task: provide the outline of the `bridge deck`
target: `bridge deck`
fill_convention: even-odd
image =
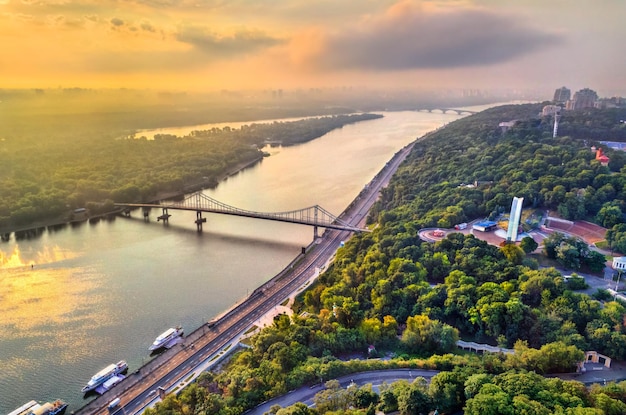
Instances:
[[[349,224],[317,205],[297,210],[281,212],[258,212],[242,209],[228,205],[197,192],[186,197],[183,201],[155,204],[131,203],[115,203],[115,206],[125,208],[140,208],[147,209],[158,208],[163,209],[163,215],[159,217],[166,221],[170,216],[167,210],[182,210],[230,215],[244,217],[285,222],[304,225],[357,232],[369,232],[369,230],[356,227]],[[199,214],[197,223],[200,231],[202,226],[198,221],[204,222]]]

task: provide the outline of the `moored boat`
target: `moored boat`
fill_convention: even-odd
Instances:
[[[68,405],[67,403],[59,399],[51,403],[47,402],[43,404],[39,404],[39,403],[33,400],[18,408],[10,413],[9,415],[59,415],[64,412]]]
[[[37,409],[32,412],[32,415],[58,415],[64,412],[67,407],[67,403],[59,399],[51,403],[47,402]]]
[[[168,343],[169,344],[183,335],[183,330],[181,326],[177,326],[176,328],[171,328],[167,330],[158,336],[153,343],[149,348],[150,351],[154,351],[159,349],[163,347],[168,347]]]
[[[40,405],[34,400],[30,401],[11,412],[7,415],[20,415],[27,414],[32,411],[33,408]]]
[[[101,370],[92,377],[87,384],[80,390],[84,393],[94,390],[100,385],[102,384],[112,377],[117,375],[125,371],[128,367],[126,361],[122,360],[115,364],[111,364]]]

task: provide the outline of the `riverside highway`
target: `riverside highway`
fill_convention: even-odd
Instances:
[[[330,260],[342,242],[349,238],[351,232],[327,229],[323,236],[309,246],[306,253],[299,256],[279,274],[255,290],[251,295],[218,318],[210,326],[206,323],[184,338],[184,342],[173,347],[132,373],[112,389],[75,412],[77,414],[106,414],[113,413],[123,415],[137,414],[144,411],[148,403],[154,401],[156,391],[167,391],[194,377],[202,364],[215,358],[218,353],[231,347],[233,342],[250,328],[252,324],[300,289]],[[363,190],[339,218],[354,226],[363,227],[368,211],[378,198],[380,190],[388,184],[390,178],[413,147],[410,144],[399,151]],[[120,397],[120,404],[111,412],[107,409],[108,403]]]

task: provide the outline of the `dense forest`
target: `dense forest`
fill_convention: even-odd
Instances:
[[[0,136],[0,156],[3,161],[0,173],[0,187],[2,191],[0,202],[0,229],[5,231],[48,221],[64,221],[70,219],[74,209],[87,208],[91,214],[112,212],[114,202],[145,202],[155,200],[167,194],[178,194],[216,185],[222,176],[263,158],[262,148],[267,141],[288,145],[309,141],[346,124],[381,117],[375,114],[354,114],[319,117],[290,122],[257,123],[234,129],[228,127],[203,131],[193,131],[189,136],[157,135],[153,141],[133,131],[124,133],[118,130],[117,135],[110,131],[100,136],[91,136],[91,129],[95,128],[93,119],[83,120],[79,118],[74,122],[44,138],[14,122],[3,126]]]
[[[259,403],[294,388],[362,370],[397,367],[425,368],[443,370],[430,381],[397,382],[375,393],[369,386],[344,390],[331,381],[316,399],[315,409],[298,404],[288,408],[273,408],[272,414],[373,414],[375,410],[398,411],[402,414],[453,413],[463,408],[466,414],[626,414],[626,382],[588,388],[577,382],[542,377],[547,373],[574,372],[585,350],[595,350],[618,360],[626,360],[626,306],[602,289],[591,296],[578,292],[585,281],[567,281],[553,267],[543,267],[519,245],[492,246],[470,234],[453,233],[440,242],[428,243],[419,240],[418,229],[431,226],[447,227],[481,217],[496,217],[509,208],[513,196],[524,196],[525,209],[549,209],[567,218],[597,221],[617,232],[625,225],[624,154],[606,149],[611,161],[607,167],[600,164],[589,147],[600,144],[584,133],[586,128],[607,133],[602,140],[616,140],[623,131],[618,110],[594,110],[569,114],[572,119],[572,136],[552,137],[552,120],[539,117],[541,105],[502,106],[457,121],[417,142],[406,162],[399,169],[368,218],[375,231],[356,235],[338,250],[334,262],[309,289],[296,298],[293,317],[282,315],[250,340],[252,348],[237,353],[223,372],[204,374],[199,381],[176,396],[170,395],[149,414],[239,414]],[[566,258],[573,249],[578,257],[578,265],[604,263],[583,242],[557,233],[546,244],[546,256]],[[515,349],[515,353],[475,355],[457,350],[457,339],[474,340]],[[341,360],[355,353],[365,357],[392,356],[392,360]],[[518,119],[513,128],[502,132],[498,123]]]
[[[373,111],[476,105],[491,102],[495,99],[508,100],[512,97],[454,97],[426,91],[322,90],[305,90],[223,91],[198,94],[152,90],[57,88],[24,90],[0,89],[0,190],[0,233],[71,220],[74,209],[87,208],[92,215],[111,211],[113,201],[148,201],[213,185],[226,173],[263,157],[257,147],[267,140],[287,145],[307,141],[343,124],[365,118],[342,119],[335,116]],[[318,116],[326,119],[293,124],[282,123],[270,127],[252,126],[245,130],[202,131],[176,140],[163,134],[158,141],[125,139],[142,137],[141,129],[312,116]]]

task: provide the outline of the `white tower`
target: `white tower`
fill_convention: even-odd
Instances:
[[[518,230],[521,214],[522,206],[524,198],[514,197],[511,208],[508,227],[507,232],[507,241],[515,243],[517,240],[517,236]]]
[[[558,123],[560,116],[559,112],[555,112],[554,118],[553,137],[554,138],[558,137],[557,136],[558,130]]]

